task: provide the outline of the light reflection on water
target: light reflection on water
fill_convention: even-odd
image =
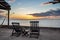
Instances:
[[[60,27],[60,20],[38,20],[36,21],[39,21],[39,26],[46,27]],[[21,24],[19,25],[30,26],[30,21],[32,21],[32,20],[10,20],[10,26],[12,22],[19,22]],[[5,20],[4,24],[7,25],[7,20]],[[1,18],[0,20],[0,24],[1,24],[3,20]],[[33,22],[34,21],[35,21],[34,19]]]

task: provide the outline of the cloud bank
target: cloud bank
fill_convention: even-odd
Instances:
[[[51,10],[43,13],[39,13],[29,14],[30,15],[38,17],[39,17],[43,16],[41,17],[46,16],[60,16],[60,9],[56,9],[58,10]]]

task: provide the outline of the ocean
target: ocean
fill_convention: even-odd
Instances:
[[[21,26],[30,26],[30,21],[39,21],[39,26],[42,27],[60,27],[60,20],[58,19],[42,19],[40,20],[10,20],[10,26],[11,25],[13,25],[11,23],[14,22],[19,22]],[[7,25],[7,21],[8,23],[7,19],[6,19],[3,24],[3,25]],[[3,21],[3,19],[0,19],[0,25]]]

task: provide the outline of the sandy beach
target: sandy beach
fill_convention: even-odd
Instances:
[[[12,29],[0,28],[0,40],[60,40],[60,29],[55,29],[43,28],[40,29],[40,35],[38,39],[36,38],[31,38],[23,36],[20,35],[19,37],[13,36],[11,36],[12,30]]]

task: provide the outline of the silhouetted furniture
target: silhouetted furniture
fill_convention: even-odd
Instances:
[[[30,21],[30,35],[28,36],[33,37],[34,37],[38,38],[40,33],[39,25],[39,21]]]
[[[12,36],[15,34],[17,36],[19,36],[22,32],[22,26],[21,28],[18,22],[12,22],[13,27]]]
[[[30,31],[25,28],[23,28],[22,35],[23,36],[27,36],[25,37],[29,36],[28,32]]]

